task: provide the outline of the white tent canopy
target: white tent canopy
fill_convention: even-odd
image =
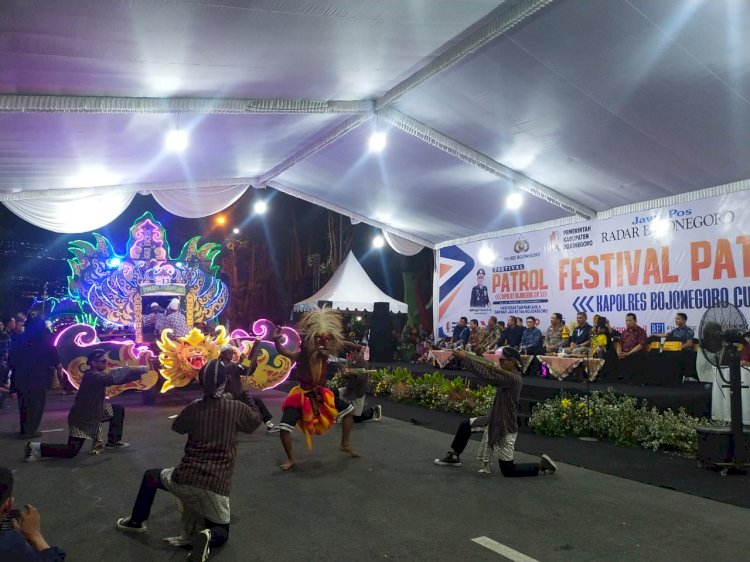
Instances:
[[[649,209],[723,190],[748,190],[750,178],[750,2],[739,0],[459,0],[306,0],[234,0],[219,2],[5,0],[0,3],[0,202],[29,222],[57,232],[84,232],[108,223],[141,194],[151,194],[167,211],[183,217],[207,216],[233,203],[249,189],[280,191],[388,231],[390,244],[405,253],[511,234],[516,231],[598,218],[619,210]],[[188,147],[180,153],[165,148],[165,135],[176,128],[190,136]],[[368,151],[368,140],[374,131],[387,135],[383,152]],[[506,204],[508,195],[523,193],[523,206],[512,211]]]
[[[328,301],[332,302],[332,308],[342,310],[373,311],[375,302],[387,302],[391,313],[408,313],[407,305],[388,296],[375,285],[366,273],[351,251],[326,285],[310,297],[295,304],[293,308],[294,312],[303,312],[318,309],[319,301]]]

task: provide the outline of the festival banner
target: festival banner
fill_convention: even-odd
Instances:
[[[688,325],[696,329],[704,312],[715,303],[728,302],[736,306],[750,319],[750,214],[741,210],[736,193],[665,207],[619,215],[609,219],[588,221],[440,249],[434,283],[439,302],[434,311],[438,335],[450,335],[451,326],[462,316],[485,323],[491,314],[504,321],[508,315],[524,317],[535,316],[544,330],[552,313],[560,312],[569,325],[579,311],[606,316],[614,327],[624,327],[626,313],[633,312],[648,334],[672,330],[676,311],[688,314]]]

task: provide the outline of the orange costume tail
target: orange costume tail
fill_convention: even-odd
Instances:
[[[333,392],[325,387],[318,387],[314,389],[306,390],[298,385],[292,388],[282,405],[282,410],[288,407],[299,408],[303,414],[297,424],[300,430],[304,433],[308,448],[312,448],[311,435],[323,435],[334,422],[338,414],[335,404]]]

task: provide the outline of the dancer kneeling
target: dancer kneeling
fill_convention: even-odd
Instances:
[[[122,442],[124,415],[124,406],[104,402],[106,387],[123,384],[136,380],[151,368],[146,366],[107,369],[107,350],[97,349],[88,354],[87,361],[89,369],[84,372],[73,406],[68,416],[69,435],[67,444],[47,444],[36,442],[30,442],[26,444],[25,460],[30,463],[44,457],[72,458],[78,454],[87,438],[91,438],[93,442],[91,454],[100,455],[104,448],[102,422],[110,422],[106,447],[115,449],[129,447],[128,443]]]
[[[483,416],[464,421],[459,427],[449,451],[442,459],[435,459],[435,464],[442,466],[461,466],[460,456],[468,443],[472,432],[483,432],[478,457],[482,462],[482,467],[479,472],[490,473],[492,452],[498,457],[501,473],[507,477],[537,476],[540,472],[547,473],[554,473],[557,467],[550,457],[544,453],[538,463],[530,464],[517,464],[513,463],[515,443],[518,431],[517,418],[521,391],[523,384],[521,376],[521,358],[519,352],[513,348],[507,346],[502,348],[499,365],[462,350],[454,350],[454,356],[463,362],[463,367],[475,373],[497,387],[495,398],[489,416]]]
[[[326,432],[335,421],[340,421],[342,428],[340,450],[354,457],[360,457],[350,446],[350,436],[353,423],[353,406],[341,399],[325,386],[327,365],[329,356],[336,357],[340,351],[348,348],[357,349],[362,347],[343,340],[340,314],[330,308],[307,313],[301,320],[297,327],[302,339],[300,352],[296,353],[286,349],[281,345],[281,332],[277,327],[273,336],[277,351],[296,362],[298,384],[289,393],[282,406],[282,418],[279,424],[281,442],[288,460],[281,465],[282,470],[289,470],[295,463],[292,444],[292,434],[296,425],[304,433],[308,448],[311,448],[311,434],[320,435]]]
[[[243,389],[242,378],[252,376],[258,365],[257,356],[260,349],[259,345],[254,345],[247,368],[244,366],[242,355],[238,363],[233,360],[234,356],[240,353],[238,349],[230,345],[225,345],[220,348],[219,359],[227,370],[227,380],[224,398],[239,400],[250,405],[256,405],[266,426],[268,433],[276,433],[280,430],[272,421],[272,415],[265,405],[262,399],[253,396],[247,391]]]
[[[228,370],[217,358],[204,366],[198,377],[203,390],[203,397],[189,404],[173,422],[172,429],[178,433],[188,435],[183,458],[176,468],[146,470],[130,517],[118,519],[116,526],[119,531],[130,533],[144,533],[157,489],[169,491],[179,499],[182,505],[183,535],[164,539],[174,546],[194,545],[189,560],[207,561],[209,549],[221,546],[228,540],[230,517],[229,494],[237,450],[237,435],[239,431],[251,433],[261,424],[261,416],[256,406],[237,400],[223,399]]]

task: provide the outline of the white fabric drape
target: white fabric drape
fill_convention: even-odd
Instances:
[[[97,188],[81,188],[73,190],[51,190],[44,192],[44,197],[35,197],[27,193],[21,193],[22,197],[10,197],[2,203],[14,213],[26,221],[41,228],[60,233],[80,233],[92,231],[108,224],[124,212],[138,193],[145,195],[151,194],[160,206],[174,215],[186,218],[198,218],[211,215],[228,207],[238,200],[249,187],[248,183],[212,186],[192,186],[174,190],[171,185],[154,185],[154,189],[146,189],[136,192],[134,186],[126,186],[97,192]]]
[[[241,184],[237,185],[223,185],[180,190],[154,191],[150,193],[161,207],[173,214],[185,218],[200,218],[216,213],[230,206],[242,196],[248,188],[250,184]]]
[[[135,192],[115,192],[92,195],[81,195],[74,197],[64,196],[48,199],[29,199],[3,202],[5,206],[22,219],[36,226],[52,231],[62,233],[80,233],[92,231],[112,222],[117,217],[129,206],[136,194]]]
[[[424,246],[400,236],[387,232],[383,230],[383,235],[386,241],[391,248],[400,254],[408,256],[411,256],[416,254],[422,250]]]

